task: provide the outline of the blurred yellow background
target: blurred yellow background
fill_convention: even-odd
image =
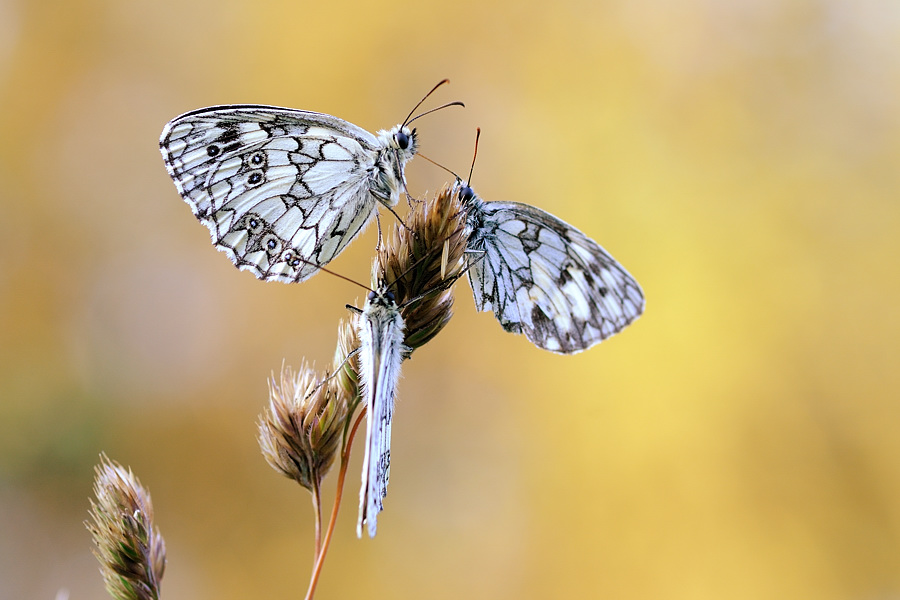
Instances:
[[[164,598],[302,598],[313,557],[309,494],[271,471],[258,452],[254,431],[270,372],[305,357],[325,366],[332,357],[337,323],[359,291],[326,274],[296,287],[258,281],[216,252],[165,172],[156,142],[165,122],[184,111],[217,103],[265,103],[328,112],[373,131],[392,126],[441,78],[452,79],[428,105],[463,99],[468,108],[443,111],[417,121],[423,153],[459,172],[468,171],[476,126],[484,129],[472,183],[483,198],[533,203],[567,220],[601,243],[642,283],[648,301],[646,314],[622,334],[576,357],[555,356],[503,331],[489,314],[475,314],[467,283],[457,286],[456,316],[445,331],[405,365],[394,422],[392,482],[374,541],[354,538],[360,445],[348,478],[348,494],[316,598],[886,599],[900,597],[900,311],[900,7],[891,0],[680,2],[440,2],[429,0],[387,3],[101,0],[0,3],[0,467],[0,598],[51,598],[64,587],[73,599],[105,597],[84,525],[94,465],[101,450],[132,468],[150,490],[169,552]],[[330,266],[345,275],[366,281],[375,240],[374,227]],[[448,175],[419,158],[408,167],[412,192],[439,190]]]

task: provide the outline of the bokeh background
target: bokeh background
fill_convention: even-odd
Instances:
[[[900,597],[900,311],[900,6],[892,0],[562,1],[552,3],[403,1],[386,3],[205,1],[1,0],[0,16],[0,598],[105,597],[84,526],[94,465],[101,451],[132,467],[151,491],[169,552],[164,598],[302,598],[313,556],[309,494],[269,469],[258,452],[254,433],[270,372],[307,357],[323,366],[331,360],[337,323],[359,291],[325,274],[299,286],[261,283],[217,253],[166,175],[156,144],[164,123],[181,112],[215,103],[268,103],[332,113],[372,131],[394,125],[440,78],[452,79],[428,105],[463,99],[468,108],[443,111],[418,121],[422,152],[461,173],[468,170],[476,126],[484,129],[472,184],[486,200],[520,200],[553,212],[598,240],[641,281],[648,299],[647,313],[626,332],[579,356],[556,357],[502,331],[489,314],[475,314],[467,284],[458,285],[456,316],[445,331],[404,366],[394,427],[392,484],[375,540],[354,538],[359,451],[348,476],[348,494],[317,598],[887,599]],[[365,281],[376,237],[373,227],[331,266],[343,274]],[[449,176],[421,159],[410,164],[410,188],[419,195],[439,189]]]

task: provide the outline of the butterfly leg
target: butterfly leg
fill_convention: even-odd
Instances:
[[[415,198],[409,191],[406,181],[405,177],[401,177],[400,182],[402,186],[403,191],[406,197],[409,208],[414,208],[414,204],[418,204],[422,202],[422,201]],[[398,161],[399,166],[399,158]]]
[[[422,203],[425,200],[420,200],[416,198],[409,192],[404,179],[403,184],[404,193],[406,197],[408,206],[411,208],[413,208],[417,205]]]
[[[346,365],[351,358],[359,353],[360,349],[358,348],[349,353],[340,364],[335,368],[334,372],[327,376],[312,390],[306,395],[305,400],[311,397],[323,386],[337,375]]]
[[[476,264],[475,262],[468,263],[461,272],[449,279],[446,279],[439,284],[411,299],[405,301],[399,308],[402,309],[409,305],[422,299],[450,288],[455,282],[466,274],[470,268]],[[479,251],[479,253],[483,255],[484,253]]]
[[[463,272],[467,271],[478,262],[482,260],[486,257],[486,250],[476,250],[466,249],[463,255],[467,257],[467,266]],[[476,257],[473,259],[469,257]]]
[[[417,237],[416,232],[407,226],[400,216],[390,207],[385,205],[388,211],[396,217],[401,227],[402,227]]]
[[[376,253],[380,251],[382,242],[382,232],[380,222],[380,218],[377,210],[375,213],[375,217],[377,229],[377,239],[375,251]]]
[[[410,208],[414,208],[415,205],[419,204],[424,201],[417,199],[410,193],[406,184],[405,179],[403,182],[403,190],[407,200],[407,203]]]

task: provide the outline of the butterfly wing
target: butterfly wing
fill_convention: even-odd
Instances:
[[[370,222],[377,200],[369,191],[381,143],[374,135],[339,118],[319,113],[267,106],[243,105],[206,108],[181,115],[165,126],[159,145],[168,171],[182,197],[190,205],[196,217],[209,229],[214,245],[223,252],[242,270],[249,270],[259,279],[292,282],[304,281],[338,254]]]
[[[538,347],[562,354],[571,354],[586,349],[620,331],[644,312],[644,298],[641,288],[631,275],[601,247],[576,229],[552,215],[532,206],[507,202],[483,202],[477,198],[470,206],[470,223],[474,224],[467,248],[473,255],[469,277],[478,311],[492,311],[506,331],[523,334]]]
[[[383,500],[386,496],[390,470],[391,423],[402,358],[404,331],[404,322],[395,303],[384,299],[382,294],[367,303],[359,322],[360,354],[360,377],[362,392],[368,406],[366,446],[364,455],[357,536],[361,537],[364,522],[370,537],[374,537],[377,529],[377,515],[383,508]]]

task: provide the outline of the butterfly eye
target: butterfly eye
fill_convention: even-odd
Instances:
[[[390,302],[395,302],[395,297],[394,293],[390,291],[386,291],[384,295],[386,299]]]
[[[464,202],[468,202],[472,200],[475,194],[472,188],[467,185],[460,190],[459,195],[460,200]]]
[[[404,150],[408,148],[410,139],[408,135],[401,130],[395,134],[395,140],[399,148]]]
[[[373,291],[370,291],[367,296],[368,300],[371,301],[375,299],[376,295],[377,294]]]

